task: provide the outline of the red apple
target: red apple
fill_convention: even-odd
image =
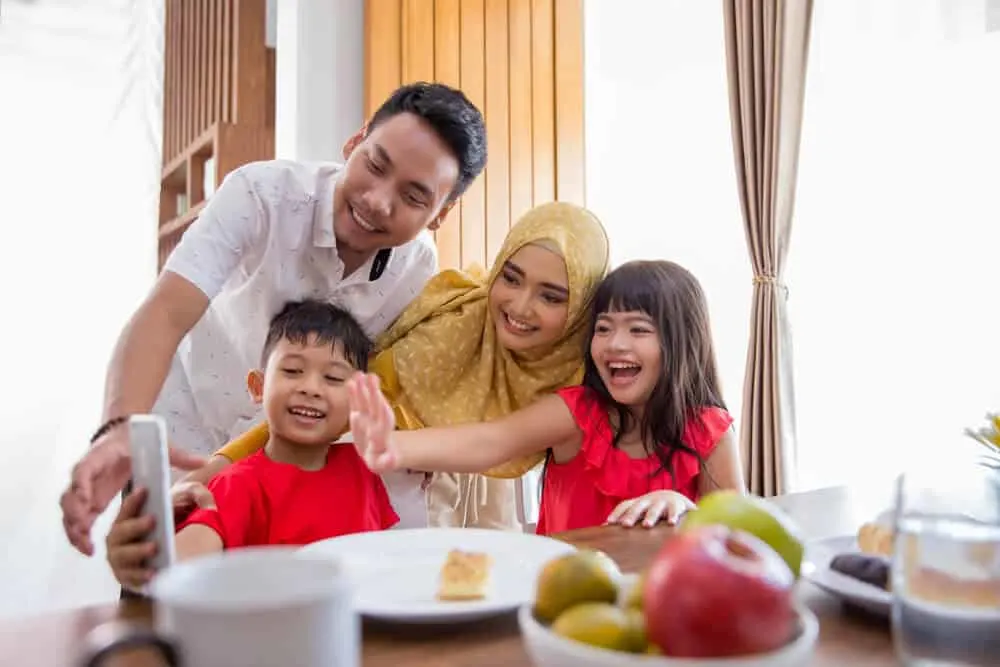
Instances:
[[[719,525],[708,525],[674,536],[666,541],[647,572],[643,593],[648,637],[666,656],[701,658],[712,658],[748,655],[776,650],[791,641],[798,620],[793,599],[794,575],[781,557],[763,541],[747,533]]]

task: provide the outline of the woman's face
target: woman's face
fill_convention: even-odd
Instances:
[[[522,247],[507,260],[490,288],[488,301],[490,314],[495,325],[498,341],[504,348],[516,352],[521,352],[555,343],[563,333],[567,322],[569,293],[567,272],[564,260],[559,254],[541,245],[529,244]]]

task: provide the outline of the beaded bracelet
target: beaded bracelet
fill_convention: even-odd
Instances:
[[[109,419],[100,426],[90,439],[90,444],[92,445],[99,439],[116,427],[128,421],[129,416],[118,416]]]

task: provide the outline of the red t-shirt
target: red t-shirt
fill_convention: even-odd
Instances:
[[[189,525],[202,524],[211,528],[221,537],[225,549],[267,545],[303,545],[340,535],[391,528],[399,519],[390,503],[387,492],[380,478],[369,470],[352,445],[331,445],[324,468],[309,472],[294,465],[273,461],[262,450],[227,468],[208,483],[207,488],[213,493],[217,510],[197,509],[180,525],[178,531]]]
[[[656,455],[636,460],[613,446],[613,432],[608,413],[594,393],[581,385],[557,391],[567,405],[582,433],[581,451],[571,460],[560,464],[551,460],[546,463],[536,532],[542,535],[603,524],[613,509],[621,502],[658,490],[675,490],[695,502],[698,498],[699,461],[693,454],[678,451],[672,458],[673,477],[663,469]],[[691,420],[684,426],[683,442],[696,451],[703,459],[707,458],[733,421],[728,412],[720,408],[707,407],[701,410],[700,420]]]

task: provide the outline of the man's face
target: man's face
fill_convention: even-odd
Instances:
[[[398,246],[411,240],[424,228],[436,229],[445,213],[444,207],[457,182],[459,171],[458,161],[447,146],[427,123],[414,114],[400,113],[386,120],[374,128],[366,138],[354,137],[344,149],[350,152],[334,193],[334,231],[339,247],[358,254],[372,254],[380,249]]]

